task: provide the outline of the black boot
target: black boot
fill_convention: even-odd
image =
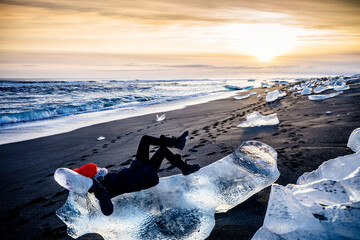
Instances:
[[[188,131],[185,131],[181,136],[176,138],[174,137],[167,137],[163,135],[160,136],[160,140],[163,145],[167,147],[172,147],[177,148],[181,150],[184,148],[187,139],[188,133]]]
[[[187,164],[187,162],[185,162],[186,166],[184,170],[182,170],[182,174],[184,175],[188,175],[193,173],[199,170],[200,169],[200,165],[198,164]]]
[[[112,214],[113,212],[113,205],[106,189],[94,178],[93,179],[93,184],[91,188],[89,190],[90,194],[92,191],[95,195],[95,196],[99,201],[100,206],[102,213],[106,216],[108,216]]]
[[[177,167],[181,170],[183,175],[188,175],[197,171],[200,169],[200,165],[198,164],[193,164],[195,165],[190,164],[186,164],[188,163],[183,161],[182,162],[181,155],[177,154],[175,154],[175,158],[173,159],[176,160],[170,163]]]

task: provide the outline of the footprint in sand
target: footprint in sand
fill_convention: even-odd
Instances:
[[[15,188],[9,191],[10,192],[11,192],[17,191],[23,189],[23,187],[19,187]]]
[[[89,155],[84,155],[81,157],[81,161],[85,161],[88,156],[89,158]]]
[[[125,166],[130,164],[132,160],[133,159],[129,159],[124,162],[119,165],[121,166]]]
[[[198,148],[206,145],[202,144],[199,144],[197,145],[196,145],[192,148]]]
[[[43,205],[42,207],[48,207],[53,205],[57,203],[58,202],[63,201],[60,199],[58,200],[52,200],[49,202]]]
[[[63,195],[67,193],[67,190],[62,190],[64,191],[60,191],[53,195],[52,198],[55,198]]]

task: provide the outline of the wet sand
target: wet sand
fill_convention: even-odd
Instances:
[[[135,153],[141,136],[146,134],[157,136],[163,133],[170,135],[179,135],[186,129],[191,134],[186,146],[181,152],[177,150],[189,163],[199,163],[202,167],[220,159],[232,152],[243,142],[249,140],[257,140],[272,146],[278,153],[278,168],[281,174],[277,182],[282,185],[295,182],[301,174],[316,169],[322,162],[335,157],[352,153],[346,146],[349,135],[355,128],[360,127],[360,85],[358,80],[348,83],[351,88],[336,97],[320,101],[310,101],[307,96],[289,94],[284,98],[273,103],[265,103],[264,89],[255,89],[263,98],[259,100],[256,95],[242,100],[235,100],[231,98],[217,100],[202,104],[190,106],[183,109],[166,112],[167,120],[157,123],[153,114],[105,123],[79,129],[71,132],[12,144],[0,145],[0,167],[3,171],[0,175],[1,186],[0,190],[1,202],[0,208],[1,226],[1,235],[3,239],[73,239],[67,236],[65,224],[55,215],[55,211],[65,203],[67,192],[53,180],[53,172],[60,167],[74,168],[90,162],[114,170],[128,166]],[[208,239],[250,239],[262,223],[265,215],[270,188],[266,188],[249,199],[226,213],[216,214],[216,225]],[[245,120],[247,114],[256,111],[264,115],[277,113],[280,121],[280,125],[243,129],[235,127]],[[159,176],[167,176],[180,173],[180,171],[164,161]],[[89,234],[78,239],[102,239],[99,235]],[[95,140],[100,136],[104,136],[106,140],[100,141]],[[289,88],[284,86],[275,88],[284,89]],[[330,116],[325,113],[331,111]]]

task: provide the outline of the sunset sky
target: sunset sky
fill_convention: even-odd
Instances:
[[[0,77],[45,78],[105,78],[130,79],[226,78],[241,78],[263,76],[275,77],[286,76],[319,76],[360,73],[360,0],[320,0],[316,1],[302,0],[183,0],[179,1],[143,0],[104,0],[100,1],[86,0],[0,0]]]

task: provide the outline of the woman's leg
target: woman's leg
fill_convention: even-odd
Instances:
[[[149,149],[150,145],[155,145],[159,146],[172,147],[183,149],[184,146],[188,135],[188,131],[185,131],[181,136],[176,138],[174,137],[167,137],[163,135],[160,136],[160,138],[153,137],[151,136],[145,135],[142,137],[138,147],[136,158],[144,163],[145,163],[150,160],[149,159]]]
[[[150,165],[157,171],[159,170],[162,162],[165,157],[173,166],[174,166],[180,169],[184,175],[187,175],[199,170],[200,168],[201,167],[197,164],[193,165],[190,165],[181,160],[181,155],[177,154],[173,154],[167,147],[163,146],[161,146],[157,151],[151,158],[149,161],[149,165]]]
[[[177,161],[173,159],[177,158],[176,157],[169,149],[163,146],[161,146],[151,158],[148,163],[157,171],[159,170],[162,162],[164,158],[168,159],[168,160],[172,165],[172,162]]]
[[[144,135],[141,139],[140,143],[139,144],[136,156],[137,159],[144,163],[147,163],[149,160],[149,151],[150,145],[160,145],[160,139],[158,138],[146,135]]]

